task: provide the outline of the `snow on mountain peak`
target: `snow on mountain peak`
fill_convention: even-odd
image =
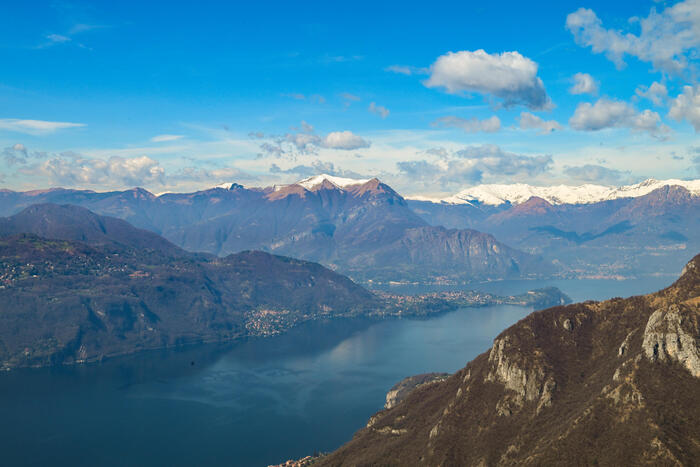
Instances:
[[[322,174],[313,176],[297,182],[294,184],[302,186],[309,191],[314,187],[321,184],[326,180],[339,188],[345,188],[349,186],[364,184],[370,181],[370,179],[353,179],[333,176],[325,174]]]
[[[224,183],[213,187],[214,189],[219,188],[227,190],[230,190],[235,187],[241,187],[243,186],[239,184],[234,182],[227,182],[229,183]]]
[[[481,185],[464,190],[452,196],[438,200],[416,196],[409,199],[429,201],[450,204],[469,204],[478,203],[496,206],[508,203],[515,204],[523,203],[534,196],[542,198],[553,204],[588,204],[613,199],[643,196],[659,188],[675,185],[682,186],[696,196],[700,196],[700,179],[687,181],[675,179],[663,180],[649,179],[637,184],[617,187],[589,184],[574,186],[568,185],[546,186],[534,186],[521,183],[513,184],[491,184]]]

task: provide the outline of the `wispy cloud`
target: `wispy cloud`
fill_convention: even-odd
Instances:
[[[367,110],[371,113],[378,115],[383,119],[385,119],[390,113],[390,112],[386,107],[379,105],[378,106],[375,102],[371,102]]]
[[[151,138],[150,141],[158,143],[162,142],[166,142],[175,141],[183,138],[185,136],[181,135],[167,134],[161,134],[163,135],[158,135]]]
[[[547,134],[562,129],[561,125],[554,120],[547,121],[535,115],[528,112],[522,112],[519,118],[519,125],[520,129],[536,129],[540,130],[540,134]]]
[[[296,100],[307,101],[322,104],[326,102],[326,98],[321,95],[315,94],[311,95],[307,95],[300,93],[283,93],[282,96]]]
[[[457,128],[462,130],[466,133],[473,133],[482,132],[491,133],[498,132],[501,127],[501,120],[495,115],[487,119],[481,120],[475,117],[467,119],[454,116],[448,116],[442,117],[433,122],[432,126],[437,127],[439,126]]]
[[[25,119],[0,119],[0,130],[4,130],[34,135],[39,135],[50,134],[63,129],[85,127],[87,124],[80,123],[64,122],[48,121]]]
[[[398,74],[409,75],[426,75],[431,71],[427,68],[404,65],[392,65],[385,68],[384,71]]]

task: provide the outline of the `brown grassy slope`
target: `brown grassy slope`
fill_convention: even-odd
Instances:
[[[697,465],[700,461],[700,255],[693,258],[675,284],[655,294],[600,302],[588,302],[536,311],[499,335],[492,347],[446,381],[417,389],[393,409],[381,411],[351,441],[322,460],[319,465],[593,465]]]

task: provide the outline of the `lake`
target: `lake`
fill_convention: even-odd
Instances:
[[[175,350],[148,352],[89,365],[17,370],[0,374],[0,457],[3,465],[233,465],[252,466],[265,465],[337,448],[365,424],[370,415],[382,408],[386,391],[404,376],[433,371],[453,372],[490,347],[493,337],[529,313],[532,309],[512,306],[494,306],[454,311],[428,320],[397,319],[380,322],[353,320],[307,323],[281,336],[220,345],[205,345]],[[547,285],[556,285],[576,300],[587,298],[601,299],[651,292],[670,284],[673,278],[658,278],[635,281],[528,281],[489,283],[477,288],[490,292],[512,294]]]

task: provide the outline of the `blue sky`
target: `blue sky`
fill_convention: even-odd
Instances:
[[[678,2],[434,2],[356,2],[339,5],[329,2],[5,2],[0,9],[0,186],[18,190],[62,186],[103,190],[143,186],[155,192],[194,190],[233,180],[248,185],[286,183],[320,172],[355,177],[378,176],[406,194],[452,193],[480,183],[584,184],[626,184],[646,178],[697,178],[700,174],[700,90],[697,65],[700,54],[700,0]]]

